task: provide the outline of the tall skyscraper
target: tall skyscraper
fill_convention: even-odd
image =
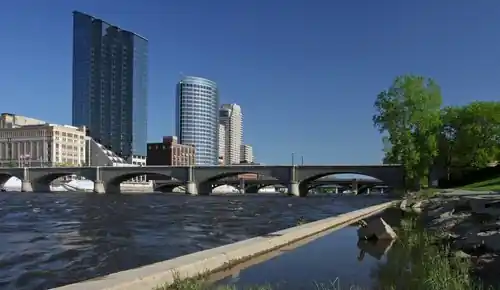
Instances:
[[[80,12],[74,11],[73,16],[73,81],[72,104],[72,122],[74,126],[86,125],[91,137],[122,157],[129,160],[134,156],[146,156],[147,130],[148,62],[148,41],[142,37],[101,20]]]
[[[225,153],[224,157],[225,161],[225,164],[240,164],[240,147],[242,144],[243,139],[242,114],[241,107],[236,104],[225,104],[220,107],[219,113],[219,120],[221,124],[225,126]]]
[[[216,83],[210,80],[204,78],[188,76],[183,78],[177,85],[176,96],[176,134],[179,138],[180,144],[190,144],[195,146],[196,154],[196,165],[217,165],[219,162],[219,144],[218,140],[219,126],[218,116],[219,100],[218,91]]]

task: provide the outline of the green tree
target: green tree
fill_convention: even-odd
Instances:
[[[384,163],[401,163],[405,169],[407,185],[412,186],[417,184],[422,185],[426,180],[435,158],[438,154],[438,140],[441,123],[440,111],[442,100],[440,88],[432,79],[411,75],[398,76],[390,88],[379,93],[375,102],[376,113],[373,117],[374,124],[380,132],[385,134],[384,141],[384,148],[385,154]]]
[[[461,169],[459,168],[477,169],[485,167],[491,162],[498,160],[500,153],[500,102],[490,102],[476,101],[465,106],[444,108],[441,115],[443,123],[439,141],[440,154],[436,160],[450,171],[453,168]]]

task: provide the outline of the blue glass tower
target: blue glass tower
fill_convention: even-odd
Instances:
[[[73,12],[73,80],[72,103],[72,122],[74,126],[84,125],[88,127],[90,136],[111,150],[127,159],[132,156],[146,156],[147,132],[148,41],[142,37],[101,20],[80,12]]]
[[[217,165],[219,161],[218,143],[219,117],[219,99],[217,86],[215,82],[207,79],[196,77],[185,77],[177,84],[176,101],[176,133],[181,143],[195,145],[197,165]]]

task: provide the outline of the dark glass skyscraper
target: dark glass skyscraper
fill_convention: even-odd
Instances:
[[[142,37],[101,20],[77,11],[73,13],[73,80],[72,103],[72,122],[74,126],[84,125],[89,128],[90,136],[111,150],[125,158],[138,155],[146,157],[147,128],[148,41]]]

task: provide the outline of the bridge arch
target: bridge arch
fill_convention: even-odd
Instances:
[[[95,170],[90,168],[68,167],[59,167],[55,168],[51,168],[51,171],[49,172],[44,168],[30,168],[29,173],[29,179],[33,188],[33,191],[38,192],[51,192],[51,188],[50,186],[52,182],[59,178],[73,176],[82,177],[90,181],[94,181],[96,177]]]
[[[195,175],[197,179],[197,182],[204,185],[214,183],[223,179],[245,174],[256,174],[259,178],[262,177],[265,179],[271,179],[283,181],[287,181],[290,176],[290,167],[284,166],[267,166],[251,165],[249,166],[240,165],[236,166],[221,166],[215,170],[212,168],[207,168],[199,167],[195,169],[196,171]]]
[[[104,187],[105,193],[120,193],[120,187],[121,183],[136,177],[147,175],[152,176],[159,177],[160,179],[178,181],[184,183],[188,180],[189,174],[189,167],[170,167],[166,168],[162,167],[142,167],[138,166],[136,167],[125,167],[121,168],[113,167],[101,167],[99,170]]]
[[[374,178],[382,183],[394,188],[404,188],[404,174],[401,166],[379,166],[365,167],[361,166],[359,167],[353,166],[349,168],[316,168],[304,170],[298,174],[300,195],[303,196],[307,195],[313,181],[316,181],[321,178],[332,175],[349,174],[353,174],[367,176]]]
[[[22,181],[24,177],[23,175],[24,175],[22,171],[18,172],[17,172],[14,170],[13,169],[11,173],[0,173],[0,189],[3,188],[3,187],[7,181],[14,177]]]
[[[154,174],[158,176],[163,176],[161,177],[174,180],[178,180],[173,176],[169,174],[157,172],[151,173],[153,172],[141,171],[137,171],[135,172],[119,174],[107,180],[104,185],[106,193],[120,193],[121,191],[121,183],[132,179],[137,177],[146,175],[150,174]],[[176,185],[174,188],[179,186],[180,185]]]

